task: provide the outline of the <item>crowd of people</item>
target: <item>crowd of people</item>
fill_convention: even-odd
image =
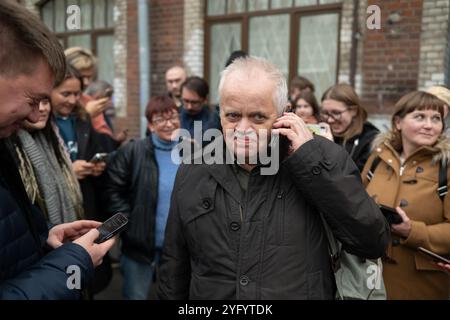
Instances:
[[[291,79],[289,88],[282,72],[268,60],[247,55],[244,51],[233,52],[220,76],[218,106],[209,106],[209,84],[201,77],[188,74],[181,65],[173,65],[165,74],[167,94],[152,96],[146,108],[147,137],[128,141],[127,130],[117,132],[114,127],[113,85],[96,77],[98,60],[89,50],[78,47],[63,49],[53,34],[31,13],[11,0],[0,3],[0,223],[0,299],[92,299],[107,287],[112,277],[112,258],[108,252],[118,239],[97,243],[101,223],[119,211],[127,216],[129,223],[120,236],[120,270],[123,277],[123,298],[145,300],[152,294],[162,299],[334,299],[336,295],[336,261],[330,259],[327,227],[346,252],[357,257],[360,261],[381,259],[383,286],[387,299],[450,299],[449,264],[437,263],[417,250],[422,247],[442,256],[450,256],[450,201],[447,194],[449,176],[450,142],[445,130],[450,100],[450,90],[444,85],[407,93],[394,105],[390,131],[382,132],[368,121],[368,113],[354,89],[348,84],[336,84],[327,89],[317,101],[314,83],[301,76]],[[259,161],[262,149],[279,155],[280,164],[274,174],[263,174],[267,164]],[[70,266],[78,266],[82,283],[74,288],[67,286]],[[385,218],[378,205],[393,208],[401,222],[393,223]],[[179,148],[180,142],[205,151],[200,154],[185,154]],[[221,135],[206,141],[202,138],[209,129]]]

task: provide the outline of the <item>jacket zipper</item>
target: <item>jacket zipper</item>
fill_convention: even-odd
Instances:
[[[402,176],[405,168],[407,166],[405,165],[401,165],[399,173],[400,176]]]

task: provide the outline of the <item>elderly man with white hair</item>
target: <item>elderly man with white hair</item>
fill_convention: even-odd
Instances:
[[[345,150],[325,138],[313,136],[299,117],[292,113],[284,113],[287,102],[287,84],[281,72],[271,63],[261,58],[249,57],[236,60],[222,72],[219,88],[223,136],[207,147],[214,152],[215,163],[183,164],[179,168],[173,190],[163,253],[159,292],[160,299],[334,299],[335,287],[327,240],[319,212],[321,212],[336,237],[347,251],[364,258],[378,258],[384,254],[389,238],[389,228],[374,201],[367,194],[362,186],[358,170]],[[261,161],[265,152],[281,161],[279,168],[270,174],[264,174],[263,170],[270,164]],[[279,151],[273,139],[277,135],[288,144],[286,149]],[[225,155],[210,146],[224,143]],[[273,156],[276,152],[281,152],[280,158]]]

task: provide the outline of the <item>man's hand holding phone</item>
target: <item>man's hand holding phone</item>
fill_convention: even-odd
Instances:
[[[289,113],[285,112],[281,117],[277,118],[273,125],[273,133],[277,133],[288,138],[291,143],[290,151],[289,154],[295,152],[300,146],[309,141],[313,139],[313,135],[304,122],[300,117],[293,113]]]
[[[102,263],[102,259],[115,242],[114,238],[108,240],[100,244],[95,243],[101,233],[97,229],[101,224],[100,222],[88,220],[80,220],[75,222],[60,224],[50,229],[47,244],[51,247],[55,249],[67,242],[73,241],[75,243],[83,247],[88,252],[91,257],[94,267],[96,267]]]
[[[96,267],[100,265],[105,254],[108,252],[115,242],[115,238],[111,238],[108,240],[99,244],[95,242],[98,238],[100,234],[99,230],[94,228],[73,242],[81,246],[88,252],[91,257],[94,267]]]
[[[90,220],[79,220],[73,222],[60,224],[53,227],[49,230],[49,235],[47,240],[47,244],[54,249],[64,244],[64,243],[74,241],[88,232],[92,229],[98,227],[102,224],[96,221]]]

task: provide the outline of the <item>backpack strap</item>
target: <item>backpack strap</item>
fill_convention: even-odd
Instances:
[[[373,177],[374,173],[377,167],[381,160],[382,159],[378,156],[376,156],[373,161],[369,170],[366,176],[369,182]]]
[[[448,192],[447,182],[447,162],[445,161],[440,161],[439,168],[439,184],[437,190],[438,193],[441,200],[442,201],[443,201],[445,196]]]
[[[337,241],[334,236],[331,230],[331,229],[325,219],[322,212],[319,211],[319,212],[322,222],[326,235],[328,242],[328,248],[332,266],[333,272],[336,272],[340,267],[340,260],[341,246]]]

